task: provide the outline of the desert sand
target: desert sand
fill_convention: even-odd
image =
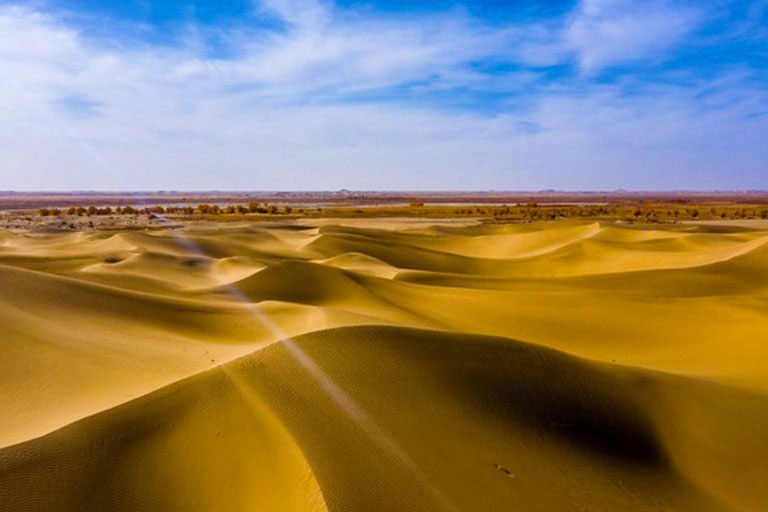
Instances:
[[[730,225],[634,225],[569,221],[504,225],[393,220],[308,220],[276,224],[214,223],[156,230],[0,231],[0,511],[136,511],[548,511],[766,511],[768,501],[768,229]]]

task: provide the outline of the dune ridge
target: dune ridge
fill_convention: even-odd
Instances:
[[[132,510],[502,510],[513,504],[521,510],[767,510],[761,483],[768,474],[768,346],[768,231],[696,225],[635,226],[578,222],[501,225],[446,225],[393,220],[359,223],[201,225],[178,230],[60,233],[4,232],[0,238],[0,321],[5,327],[0,365],[0,510]]]

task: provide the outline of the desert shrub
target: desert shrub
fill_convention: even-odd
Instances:
[[[248,210],[246,206],[242,205],[237,205],[236,208],[237,213],[244,214],[248,213]]]
[[[87,212],[88,215],[94,215],[98,213],[98,208],[95,206],[92,205],[88,207]]]
[[[413,208],[423,207],[424,205],[424,203],[420,201],[413,201],[415,202],[410,202],[409,206]]]
[[[197,209],[200,213],[205,214],[209,213],[210,211],[210,205],[206,204],[199,204],[197,207]]]
[[[248,212],[252,213],[256,213],[258,211],[259,207],[259,203],[255,201],[250,201],[247,206]]]
[[[73,215],[76,214],[76,209],[75,207],[72,207],[68,208],[66,213],[69,215]]]
[[[275,214],[279,211],[278,210],[277,206],[273,205],[269,205],[268,208],[268,212],[271,214]]]
[[[284,210],[286,214],[288,214],[292,213],[292,207],[290,206],[285,206]]]
[[[51,211],[49,209],[45,208],[41,208],[39,211],[39,215],[42,217],[51,215]]]

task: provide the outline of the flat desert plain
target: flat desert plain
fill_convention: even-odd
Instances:
[[[430,223],[398,220],[316,221],[274,224],[210,223],[147,231],[2,231],[0,244],[0,511],[129,511],[383,511],[768,511],[768,230],[728,225],[627,225],[586,221],[515,224]]]

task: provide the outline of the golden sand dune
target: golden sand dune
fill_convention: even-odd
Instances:
[[[175,230],[136,232],[0,232],[0,323],[3,327],[0,385],[0,510],[27,511],[329,511],[646,510],[693,511],[768,510],[764,483],[768,466],[768,232],[718,226],[629,226],[583,222],[501,225],[444,225],[392,220],[304,225],[209,224]]]

